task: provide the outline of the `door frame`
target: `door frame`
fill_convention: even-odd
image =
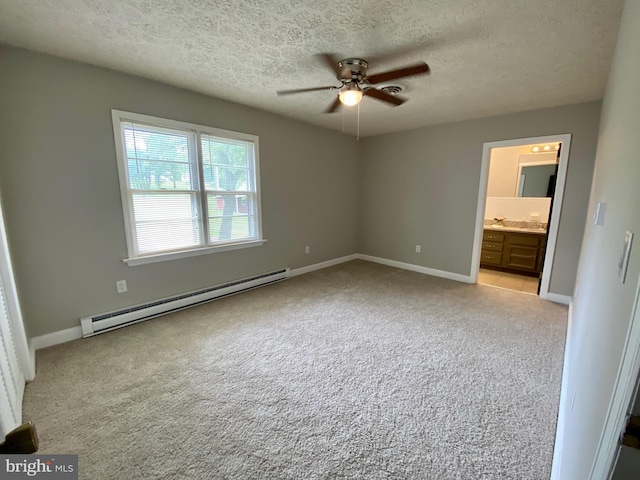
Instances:
[[[559,222],[562,212],[562,207],[571,140],[571,134],[556,134],[558,135],[541,136],[489,142],[483,143],[483,148],[474,240],[470,274],[471,283],[477,283],[480,261],[484,223],[484,218],[490,161],[492,149],[498,148],[547,143],[555,143],[560,142],[562,146],[560,153],[554,198],[551,207],[551,217],[548,222],[548,237],[539,295],[543,299],[565,304],[570,304],[571,297],[550,292],[549,289],[557,241]]]
[[[631,321],[628,328],[625,344],[622,353],[622,358],[614,386],[613,393],[590,473],[589,480],[596,480],[611,478],[616,465],[620,449],[620,438],[626,427],[627,415],[631,408],[640,382],[640,277],[637,282],[636,291],[631,316]],[[564,415],[565,407],[561,401],[560,406],[560,412]],[[556,478],[561,479],[558,465],[558,474]],[[567,336],[567,345],[570,340]]]

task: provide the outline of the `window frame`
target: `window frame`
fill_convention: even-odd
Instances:
[[[128,256],[122,260],[130,266],[145,264],[239,249],[262,246],[266,241],[263,237],[260,186],[259,151],[259,137],[255,135],[170,119],[112,109],[111,111],[115,146]],[[122,122],[131,122],[146,125],[152,128],[165,128],[184,131],[188,135],[193,134],[195,139],[196,167],[198,171],[198,184],[197,195],[200,211],[201,239],[204,243],[195,247],[189,247],[145,254],[137,252],[135,237],[135,219],[133,198],[128,176],[128,165],[125,150],[125,140],[122,130]],[[204,163],[201,140],[201,135],[206,135],[253,144],[253,168],[255,187],[255,191],[244,192],[255,196],[255,208],[256,238],[248,240],[231,240],[209,246],[209,215],[207,205],[207,191],[204,176]]]

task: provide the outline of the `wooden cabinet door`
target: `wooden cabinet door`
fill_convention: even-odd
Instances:
[[[531,271],[536,271],[538,266],[538,248],[534,247],[517,245],[508,245],[505,250],[503,267]]]
[[[538,259],[536,272],[541,273],[543,269],[544,265],[545,249],[544,247],[540,247],[538,251]]]

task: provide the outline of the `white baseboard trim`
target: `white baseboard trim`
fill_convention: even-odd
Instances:
[[[290,270],[290,277],[293,277],[333,266],[343,263],[361,258],[360,254],[352,254],[350,255],[318,263],[311,265]]]
[[[82,328],[79,326],[31,338],[30,341],[30,349],[34,352],[41,349],[75,340],[82,338]],[[311,265],[295,269],[290,270],[290,277],[293,277],[353,260],[360,258],[358,254],[350,255]],[[34,356],[34,364],[35,362],[35,354]]]
[[[38,350],[63,343],[82,338],[82,330],[80,326],[70,328],[31,338],[30,343],[31,348],[37,351]]]
[[[30,367],[31,369],[28,375],[25,376],[25,380],[28,382],[33,381],[35,378],[36,366],[36,350],[33,345],[31,341],[29,341],[29,355]]]
[[[290,277],[294,277],[350,261],[359,259],[411,271],[461,282],[466,283],[474,283],[472,279],[469,275],[458,274],[416,265],[373,256],[360,254],[357,253],[310,265],[290,270]],[[31,349],[35,351],[52,346],[82,338],[82,328],[79,326],[31,338],[30,343]],[[563,302],[559,300],[552,300],[557,301]]]
[[[544,295],[541,291],[540,297],[542,299],[566,305],[570,305],[572,301],[572,297],[570,296],[558,294],[550,292],[544,293]]]
[[[412,264],[401,262],[373,256],[359,254],[357,258],[364,260],[410,271],[429,275],[466,283],[473,283],[471,276],[454,273],[430,268]]]

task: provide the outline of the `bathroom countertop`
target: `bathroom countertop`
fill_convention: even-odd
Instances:
[[[528,228],[512,226],[485,225],[484,226],[484,230],[502,231],[522,233],[547,234],[547,230],[542,228]]]

